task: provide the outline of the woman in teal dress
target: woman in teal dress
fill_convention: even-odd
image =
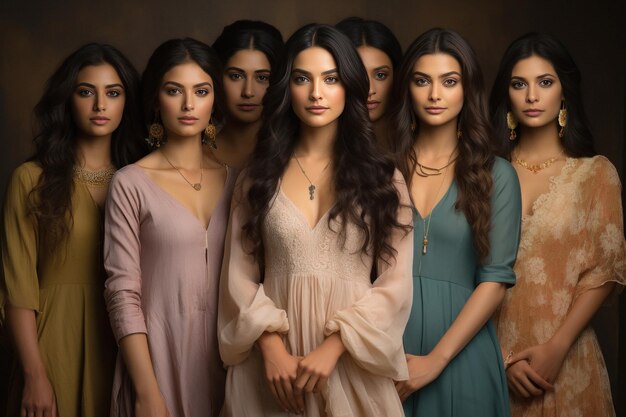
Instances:
[[[395,383],[407,416],[481,416],[509,416],[508,396],[504,366],[494,328],[489,319],[503,298],[507,287],[516,283],[513,270],[519,239],[521,204],[519,181],[510,163],[493,155],[483,90],[482,75],[473,50],[459,34],[448,30],[433,29],[419,36],[408,50],[400,69],[396,93],[396,154],[399,168],[406,178],[414,207],[414,225],[415,247],[413,273],[414,287],[412,311],[404,334],[404,343],[410,380]]]

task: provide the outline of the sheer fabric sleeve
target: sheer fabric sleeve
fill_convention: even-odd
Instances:
[[[509,163],[499,158],[495,159],[493,171],[493,188],[491,200],[491,210],[490,251],[487,258],[477,269],[475,277],[476,285],[485,282],[498,282],[514,286],[516,277],[513,268],[517,255],[520,237],[521,213],[521,194],[519,180],[515,171]]]
[[[408,319],[412,303],[412,274],[413,252],[412,209],[405,181],[397,170],[394,177],[394,185],[400,197],[401,206],[397,215],[398,223],[412,227],[408,230],[395,228],[389,238],[390,244],[397,252],[394,259],[390,259],[388,264],[381,260],[377,261],[377,277],[372,286],[362,298],[348,308],[339,311],[326,323],[325,330],[326,336],[338,331],[344,345],[354,361],[363,368],[375,374],[398,380],[408,379],[408,373],[402,338]]]
[[[31,163],[21,165],[15,170],[9,181],[4,204],[1,242],[2,242],[2,267],[3,278],[0,287],[0,323],[4,320],[5,307],[7,303],[13,306],[39,311],[39,284],[37,268],[38,260],[38,228],[36,218],[28,211],[28,201],[31,190],[36,186],[40,171]]]
[[[242,227],[245,223],[247,218],[245,204],[239,203],[243,198],[243,189],[238,182],[231,206],[231,213],[225,243],[225,250],[220,285],[218,324],[218,337],[220,354],[225,365],[230,366],[243,362],[248,356],[255,342],[265,332],[286,333],[289,329],[286,311],[277,308],[273,301],[266,295],[260,280],[259,266],[252,254],[248,253],[244,247]],[[243,172],[240,177],[245,176]]]
[[[625,276],[626,270],[626,244],[624,236],[621,194],[621,184],[617,173],[613,165],[605,157],[596,157],[590,178],[584,184],[583,194],[589,196],[589,207],[585,227],[587,236],[582,251],[589,253],[586,257],[589,261],[582,272],[576,285],[575,298],[587,290],[599,287],[608,282],[616,282],[616,292],[620,292],[626,282]]]
[[[125,171],[120,171],[114,177],[110,185],[109,194],[106,207],[105,224],[104,259],[107,276],[104,294],[111,324],[117,343],[125,336],[135,333],[147,333],[144,315],[141,306],[141,277],[140,254],[141,247],[140,236],[140,199],[135,185],[125,177]]]

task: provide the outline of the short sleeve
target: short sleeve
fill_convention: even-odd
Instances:
[[[39,284],[37,268],[38,260],[38,227],[36,217],[29,212],[28,205],[31,190],[36,186],[40,173],[40,169],[33,162],[20,165],[12,175],[9,181],[3,209],[2,240],[2,254],[3,280],[0,289],[0,318],[4,317],[4,306],[8,303],[13,306],[39,311]]]
[[[218,319],[218,335],[220,355],[226,366],[231,366],[243,362],[248,356],[255,343],[264,332],[271,332],[286,333],[289,329],[286,311],[279,309],[271,299],[265,294],[263,286],[260,282],[260,273],[258,264],[253,255],[247,252],[244,247],[243,226],[247,220],[246,203],[241,203],[244,189],[238,181],[231,208],[232,208],[226,236],[224,257],[220,282],[219,310]],[[239,178],[245,177],[245,172]]]
[[[583,193],[589,196],[590,204],[585,225],[588,245],[586,249],[591,252],[592,256],[588,257],[593,260],[581,274],[575,290],[575,298],[587,290],[599,287],[608,282],[616,282],[616,292],[620,292],[625,283],[626,263],[626,243],[624,239],[622,204],[621,197],[621,184],[617,173],[613,165],[605,157],[595,157],[589,179],[584,182]]]
[[[475,277],[475,281],[477,285],[483,282],[499,282],[511,285],[515,285],[515,275],[513,268],[516,258],[520,238],[521,216],[521,194],[519,180],[513,167],[507,161],[496,157],[493,169],[493,189],[491,199],[491,227],[489,235],[490,241],[490,252],[485,261],[479,265]]]
[[[135,184],[125,177],[125,172],[130,166],[117,172],[111,181],[105,215],[104,252],[104,264],[107,275],[104,294],[113,332],[118,343],[122,337],[135,333],[147,333],[144,315],[142,310],[141,297],[140,232],[140,198]]]
[[[398,380],[408,379],[408,373],[402,340],[403,333],[407,323],[412,303],[412,282],[413,246],[412,213],[411,204],[406,184],[400,173],[396,171],[394,183],[400,198],[400,206],[397,216],[398,223],[409,227],[404,229],[398,228],[394,229],[389,238],[390,244],[396,252],[395,258],[389,260],[389,263],[379,260],[377,264],[378,275],[372,286],[363,297],[347,308],[339,311],[326,323],[325,330],[326,336],[338,331],[344,345],[354,361],[360,366],[375,374]]]

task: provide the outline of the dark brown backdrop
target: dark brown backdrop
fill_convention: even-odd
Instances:
[[[342,18],[353,15],[379,20],[391,27],[405,48],[421,32],[436,25],[457,30],[474,46],[482,63],[488,86],[492,81],[498,62],[506,46],[516,37],[528,31],[541,31],[554,34],[566,44],[583,72],[586,104],[596,138],[598,151],[608,157],[622,174],[626,153],[623,143],[626,121],[624,116],[626,100],[624,85],[624,36],[617,21],[623,14],[619,2],[575,0],[571,1],[453,0],[443,1],[405,0],[320,0],[314,1],[262,0],[197,0],[105,1],[81,0],[33,1],[1,0],[0,8],[0,191],[4,190],[9,173],[32,152],[31,113],[47,78],[65,56],[82,44],[91,41],[108,42],[121,49],[141,71],[150,53],[163,40],[174,37],[190,36],[211,44],[226,23],[243,18],[264,20],[277,26],[286,38],[301,25],[314,21],[334,24]],[[617,393],[623,392],[626,385],[626,298],[622,297],[622,304],[603,309],[595,322],[606,357],[619,415],[626,416],[626,405]],[[5,373],[6,351],[0,346],[0,390]]]

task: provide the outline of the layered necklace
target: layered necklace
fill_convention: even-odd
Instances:
[[[440,184],[435,195],[435,202],[428,216],[422,219],[423,221],[423,226],[422,255],[426,255],[428,248],[429,240],[428,240],[430,225],[435,208],[439,201],[439,195],[445,182],[447,172],[450,165],[455,162],[457,158],[452,159],[452,156],[456,153],[456,149],[450,154],[447,164],[440,168],[434,168],[423,165],[416,161],[415,173],[422,177],[428,177],[441,175],[442,177]]]
[[[310,200],[314,200],[316,188],[316,186],[306,173],[294,152],[293,156],[299,168],[309,183],[308,191],[309,193],[309,198]],[[320,179],[323,174],[329,166],[330,165],[330,161],[329,161],[320,173],[316,181]]]
[[[107,187],[116,171],[116,167],[112,165],[104,169],[96,171],[90,171],[83,168],[79,166],[75,165],[73,169],[74,176],[76,180],[90,187],[99,188]]]
[[[161,153],[170,166],[177,171],[180,176],[195,190],[200,191],[202,187],[203,172],[202,155],[201,153],[200,162],[200,178],[199,182],[195,183],[193,183],[186,178],[184,174],[180,171],[180,169],[173,165],[165,153],[162,149],[163,148],[158,148]]]

